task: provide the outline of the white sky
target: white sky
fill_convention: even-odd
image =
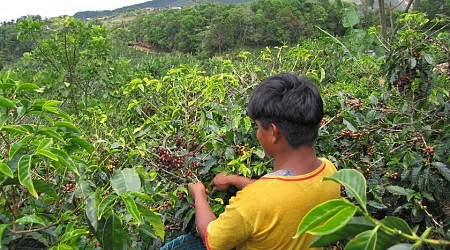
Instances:
[[[30,15],[39,15],[43,18],[48,18],[63,15],[73,15],[77,12],[82,11],[111,10],[122,7],[145,2],[150,0],[0,0],[0,22],[15,20],[23,16]]]

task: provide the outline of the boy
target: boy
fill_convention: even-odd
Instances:
[[[318,131],[323,114],[323,103],[317,88],[306,78],[301,78],[291,73],[285,73],[272,76],[261,82],[252,93],[247,109],[249,116],[257,123],[257,138],[267,156],[273,157],[273,172],[266,175],[257,180],[253,180],[242,176],[221,174],[217,175],[212,182],[215,191],[226,190],[231,184],[241,189],[230,201],[221,215],[217,219],[207,201],[207,190],[202,183],[189,184],[189,190],[195,201],[196,217],[196,224],[200,235],[208,249],[273,249],[306,249],[315,236],[305,234],[296,239],[292,239],[300,222],[307,212],[317,205],[329,200],[339,198],[340,190],[339,184],[331,181],[322,181],[322,178],[332,175],[336,170],[331,162],[323,158],[316,158],[314,144],[318,136]]]

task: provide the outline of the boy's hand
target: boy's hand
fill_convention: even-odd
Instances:
[[[202,194],[205,198],[208,192],[208,191],[205,187],[203,183],[199,182],[197,183],[191,183],[188,185],[189,191],[192,196],[194,199],[194,201],[196,197],[201,197]]]
[[[226,171],[224,171],[216,175],[212,181],[212,183],[214,186],[212,191],[214,192],[219,191],[224,191],[231,187],[230,177],[232,176],[228,176],[226,173]]]

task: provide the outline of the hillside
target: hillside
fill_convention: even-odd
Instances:
[[[86,11],[76,12],[73,17],[82,19],[91,18],[96,18],[108,16],[115,14],[125,13],[126,12],[135,9],[155,9],[174,8],[178,8],[186,6],[191,4],[195,4],[207,2],[220,2],[228,4],[250,2],[259,1],[257,0],[194,0],[155,0],[151,1],[148,1],[138,4],[123,7],[112,10]],[[409,1],[401,0],[385,0],[386,4],[399,9],[405,8]],[[355,3],[358,5],[363,5],[363,3],[368,1],[362,0],[344,0],[342,1]],[[378,9],[378,1],[374,1],[372,8]]]
[[[187,0],[154,0],[152,1],[148,1],[138,4],[127,6],[112,10],[90,11],[83,11],[75,13],[74,16],[76,18],[95,18],[107,16],[114,14],[124,13],[131,10],[136,9],[149,9],[160,8],[158,9],[165,8],[176,8],[183,7],[187,5],[195,3],[212,2],[220,2],[228,4],[237,3],[251,2],[257,0],[201,0],[197,1]]]

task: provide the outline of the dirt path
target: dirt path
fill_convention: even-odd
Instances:
[[[142,51],[144,51],[152,53],[162,53],[166,52],[151,45],[142,43],[139,43],[130,45],[132,47],[137,50]]]

